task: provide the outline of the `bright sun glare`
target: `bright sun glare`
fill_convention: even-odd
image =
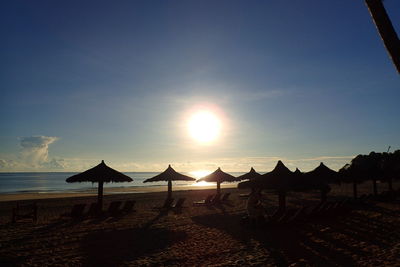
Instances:
[[[209,111],[205,110],[206,111],[200,111],[196,113],[191,116],[188,122],[188,129],[191,136],[196,140],[201,143],[209,143],[213,141],[217,138],[219,134],[221,129],[221,125],[220,121],[215,114]]]

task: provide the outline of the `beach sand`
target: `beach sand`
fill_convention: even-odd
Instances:
[[[230,201],[224,204],[209,207],[205,206],[193,206],[191,202],[203,199],[209,194],[215,193],[215,189],[176,191],[173,198],[186,197],[184,208],[180,211],[161,212],[151,208],[162,204],[166,196],[166,192],[156,192],[137,194],[110,194],[105,196],[105,208],[111,201],[131,199],[137,200],[136,211],[120,217],[107,217],[74,221],[67,218],[60,219],[60,214],[68,212],[73,204],[95,202],[96,196],[81,196],[37,199],[38,211],[38,222],[24,221],[11,224],[11,209],[16,205],[16,201],[0,201],[0,266],[400,266],[400,210],[399,200],[385,201],[368,200],[363,204],[350,202],[348,212],[311,219],[305,223],[296,223],[292,225],[253,227],[241,224],[241,219],[245,213],[246,200],[238,196],[248,191],[234,188],[224,188],[222,192],[231,192]],[[317,204],[319,195],[315,193],[288,193],[288,207]],[[271,212],[277,205],[277,196],[267,193],[265,202]],[[33,200],[19,200],[20,205],[31,204]]]

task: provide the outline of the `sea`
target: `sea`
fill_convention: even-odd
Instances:
[[[97,183],[84,182],[80,183],[67,183],[65,179],[78,173],[74,172],[21,172],[5,173],[0,173],[0,194],[27,193],[76,193],[88,191],[88,190],[97,188]],[[105,184],[105,187],[122,188],[131,188],[135,187],[143,190],[143,192],[150,191],[149,188],[156,186],[166,185],[166,182],[157,182],[143,183],[143,181],[156,175],[160,172],[125,172],[123,173],[132,178],[133,182],[113,183],[109,183]],[[172,185],[186,186],[191,189],[196,187],[196,182],[176,181]],[[231,175],[236,176],[242,175],[244,172],[232,172]],[[191,176],[189,173],[183,173],[184,174]],[[211,185],[214,183],[207,183]]]

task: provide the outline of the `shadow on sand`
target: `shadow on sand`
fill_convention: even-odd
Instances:
[[[305,223],[301,223],[289,225],[262,226],[254,227],[240,225],[242,214],[214,214],[192,217],[193,221],[198,224],[223,231],[242,243],[251,251],[253,245],[252,240],[257,240],[261,247],[268,251],[269,255],[277,266],[287,266],[295,262],[304,261],[313,266],[356,266],[357,262],[357,258],[369,256],[367,252],[361,247],[357,245],[361,242],[368,245],[372,245],[384,248],[391,246],[398,237],[391,237],[397,230],[397,226],[365,215],[359,212],[352,212],[344,216],[324,218],[317,218]],[[386,211],[377,207],[372,208],[376,214],[388,217]]]
[[[97,232],[88,234],[81,243],[81,247],[86,259],[84,266],[118,266],[127,261],[132,261],[148,254],[151,254],[161,250],[177,242],[185,240],[187,236],[185,232],[177,231],[171,231],[164,228],[133,228],[135,229],[98,231]]]

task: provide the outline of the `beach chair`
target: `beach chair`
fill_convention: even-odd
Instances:
[[[306,207],[302,206],[304,207],[302,207],[296,211],[295,212],[292,216],[288,218],[286,222],[288,223],[292,223],[301,221],[304,217],[304,212],[305,214]]]
[[[16,207],[12,209],[12,222],[14,223],[22,219],[30,219],[34,222],[38,221],[37,220],[37,210],[38,208],[36,203],[23,207],[22,209],[28,209],[29,211],[25,213],[22,213],[18,202]]]
[[[132,212],[134,207],[136,203],[136,201],[134,200],[127,200],[124,204],[123,208],[122,206],[121,212],[126,213]]]
[[[87,217],[93,217],[99,214],[98,205],[98,204],[96,201],[95,203],[91,203],[89,207],[88,212],[86,214]]]
[[[283,210],[279,208],[273,212],[270,216],[267,216],[267,222],[268,224],[272,224],[274,223],[284,214],[284,210]]]
[[[179,198],[177,202],[173,205],[172,204],[172,208],[177,209],[182,209],[183,207],[184,201],[185,203],[186,198]]]
[[[224,202],[225,202],[229,200],[229,197],[231,193],[226,193],[222,196],[221,201]]]
[[[111,202],[107,211],[107,214],[111,216],[115,216],[119,214],[120,210],[119,209],[122,203],[121,201],[114,201],[112,202]]]
[[[315,217],[323,206],[324,206],[326,202],[319,202],[318,204],[313,207],[310,208],[310,211],[307,212],[306,215],[308,218]]]
[[[84,217],[84,212],[86,205],[87,204],[76,204],[71,208],[71,212],[62,214],[61,217],[69,217],[73,219],[80,219]]]
[[[326,202],[326,204],[324,206],[319,209],[318,214],[321,218],[326,216],[330,216],[332,215],[333,207],[335,206],[335,202]]]
[[[164,203],[162,207],[160,208],[167,209],[171,208],[172,205],[174,201],[174,198],[167,198]]]
[[[170,209],[174,201],[174,198],[167,198],[164,202],[162,206],[158,206],[151,208],[154,210],[166,210]]]
[[[239,194],[239,198],[247,198],[251,195],[247,193],[248,194]]]
[[[221,203],[221,194],[218,194],[214,195],[214,196],[211,201],[211,204],[217,204]]]
[[[205,200],[202,200],[193,202],[193,205],[210,205],[214,195],[208,195]]]
[[[289,220],[296,212],[296,210],[292,209],[290,210],[286,210],[281,216],[276,219],[275,223],[279,225],[285,224],[285,223],[289,221]]]

